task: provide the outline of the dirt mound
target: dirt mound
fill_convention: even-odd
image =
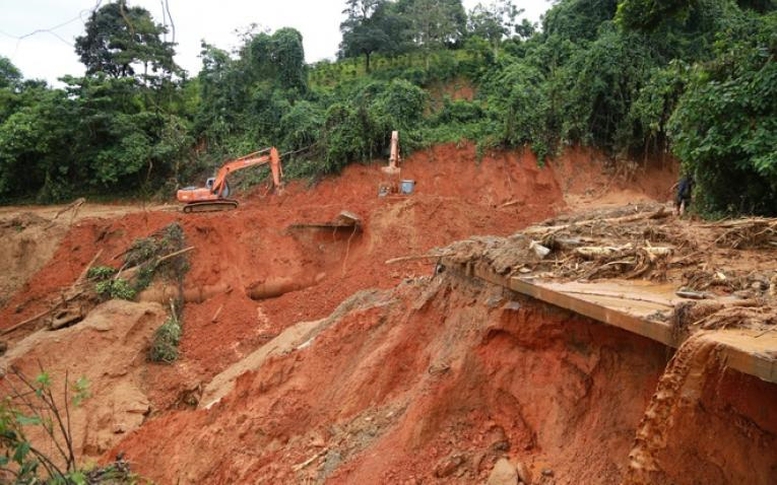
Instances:
[[[549,314],[528,300],[512,300],[499,290],[474,290],[452,277],[416,278],[392,290],[359,297],[359,304],[332,315],[327,326],[307,342],[270,357],[237,379],[234,390],[206,410],[155,419],[119,445],[140,471],[163,483],[242,482],[311,483],[403,483],[408,480],[438,483],[471,483],[485,479],[498,458],[506,456],[522,460],[538,477],[543,468],[552,468],[561,483],[578,483],[586,477],[601,483],[617,483],[637,424],[649,396],[644,390],[657,380],[664,363],[663,351],[646,340],[559,314]],[[630,349],[614,358],[611,346]],[[239,437],[218,430],[240,429]]]
[[[89,396],[80,406],[70,405],[70,427],[76,452],[82,458],[96,458],[120,441],[125,434],[138,428],[150,413],[152,405],[146,394],[146,374],[148,370],[145,356],[155,330],[165,319],[164,308],[156,304],[123,302],[118,300],[111,300],[97,307],[86,319],[75,326],[54,332],[42,331],[31,334],[11,347],[6,355],[0,358],[0,368],[6,370],[13,366],[19,369],[26,375],[33,378],[43,372],[48,373],[60,410],[64,411],[67,405],[62,401],[66,376],[73,382],[81,378],[86,378]],[[31,440],[41,439],[40,433],[32,433]],[[0,387],[9,381],[1,381]],[[6,387],[4,394],[9,395]]]
[[[23,212],[0,215],[0,237],[4,241],[0,248],[0,260],[6,262],[4,270],[0,275],[0,305],[4,306],[10,297],[26,283],[32,274],[38,271],[48,262],[66,233],[67,229],[61,225],[49,226],[49,220],[31,212]]]

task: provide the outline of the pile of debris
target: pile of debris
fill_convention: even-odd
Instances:
[[[183,276],[188,269],[188,264],[185,253],[194,248],[185,248],[183,230],[176,222],[147,237],[135,240],[127,250],[113,257],[113,261],[123,257],[123,264],[118,268],[106,265],[95,265],[102,255],[102,250],[98,252],[73,283],[60,291],[58,296],[49,302],[48,308],[32,317],[4,329],[0,335],[5,335],[26,327],[36,326],[43,321],[48,329],[53,330],[73,325],[81,321],[98,304],[108,299],[115,298],[134,300],[138,293],[150,284],[151,280],[156,277],[175,280],[179,285],[183,285]]]
[[[749,289],[766,292],[772,288],[777,271],[741,271],[718,264],[739,257],[728,253],[732,250],[756,249],[760,252],[773,251],[777,256],[777,222],[763,219],[747,219],[701,224],[675,217],[664,204],[642,204],[607,211],[603,210],[573,217],[552,219],[506,238],[486,236],[470,238],[432,252],[429,257],[443,257],[456,264],[472,263],[485,266],[491,271],[504,276],[529,276],[547,279],[589,281],[608,278],[682,281],[682,285],[690,290],[701,291],[716,287],[723,291],[731,292]]]
[[[557,218],[528,228],[510,237],[475,237],[434,250],[430,255],[461,266],[474,266],[505,277],[519,277],[543,280],[588,282],[607,279],[638,279],[675,284],[678,296],[695,300],[677,307],[667,318],[672,320],[681,333],[690,328],[713,329],[735,326],[759,329],[769,328],[777,322],[777,313],[772,304],[777,301],[777,267],[753,269],[758,263],[777,260],[777,219],[752,218],[706,223],[676,217],[665,204],[651,203]],[[726,303],[705,301],[716,297],[730,297]]]

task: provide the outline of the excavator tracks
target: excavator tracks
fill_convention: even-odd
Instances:
[[[232,210],[238,206],[238,201],[234,200],[225,199],[223,200],[194,202],[186,205],[181,209],[184,213],[207,212],[221,211]]]

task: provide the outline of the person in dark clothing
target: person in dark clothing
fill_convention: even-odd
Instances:
[[[683,215],[688,208],[691,202],[693,188],[695,183],[693,177],[689,175],[684,175],[676,185],[677,191],[675,201],[675,210],[677,215]]]

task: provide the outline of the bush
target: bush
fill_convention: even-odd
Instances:
[[[103,281],[108,279],[114,276],[116,272],[116,269],[106,266],[94,266],[89,269],[86,276],[90,279],[98,281]]]
[[[87,380],[82,377],[72,383],[65,373],[64,401],[57,400],[54,395],[49,374],[42,371],[34,380],[12,366],[4,377],[4,390],[6,394],[0,402],[0,482],[24,484],[47,483],[65,484],[84,483],[84,475],[77,467],[73,439],[70,430],[70,405],[77,406],[89,395]],[[25,433],[31,427],[38,427],[50,443],[44,447],[32,442]],[[63,406],[57,402],[65,402]]]
[[[172,363],[178,358],[178,347],[182,332],[181,324],[176,316],[172,315],[167,319],[163,325],[159,327],[155,333],[151,348],[148,353],[148,359],[153,362],[164,363]]]
[[[111,299],[116,298],[131,301],[135,299],[137,292],[135,288],[126,280],[122,278],[101,281],[96,284],[96,292],[102,297],[106,299]]]

